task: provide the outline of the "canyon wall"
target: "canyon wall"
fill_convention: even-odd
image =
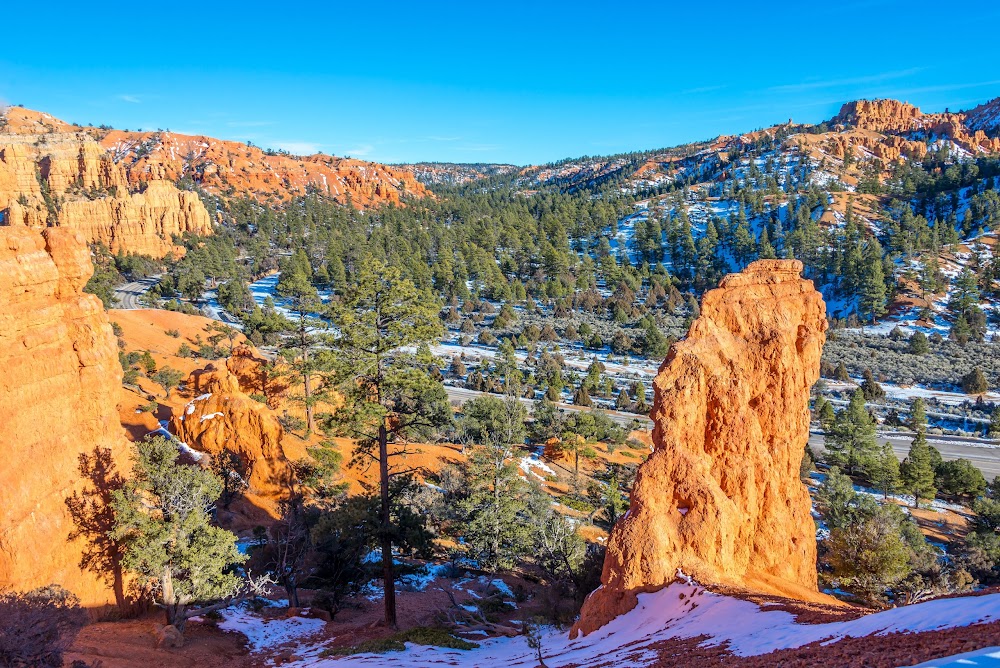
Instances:
[[[0,215],[2,224],[35,227],[59,226],[80,231],[88,242],[102,242],[114,252],[138,253],[159,257],[177,249],[171,237],[187,233],[206,235],[212,232],[210,216],[196,193],[180,190],[170,181],[150,178],[139,180],[131,179],[124,166],[120,164],[83,129],[66,124],[45,114],[13,107],[6,112],[0,135]]]
[[[365,209],[388,203],[399,203],[404,195],[424,196],[428,192],[410,171],[374,162],[318,154],[305,156],[297,156],[282,152],[268,151],[245,143],[168,132],[134,132],[113,130],[99,135],[101,145],[122,164],[127,166],[129,177],[133,184],[149,179],[168,179],[172,181],[187,177],[207,191],[225,196],[236,195],[275,203],[312,193]]]
[[[706,584],[717,583],[747,590],[817,601],[815,529],[809,496],[798,474],[809,431],[809,392],[817,378],[826,325],[824,300],[810,281],[800,278],[801,262],[793,260],[761,260],[723,279],[719,288],[705,293],[701,311],[685,339],[672,346],[654,381],[653,453],[638,469],[628,513],[611,531],[600,587],[588,597],[573,633],[589,633],[635,606],[637,593],[656,590],[673,581],[680,571]]]
[[[0,466],[0,586],[22,590],[57,583],[78,595],[85,606],[98,606],[116,602],[108,582],[81,568],[81,554],[88,547],[85,540],[68,541],[74,525],[65,500],[86,487],[79,470],[81,454],[92,455],[96,448],[107,448],[120,471],[128,466],[128,446],[116,409],[120,396],[122,371],[118,361],[116,339],[99,299],[81,291],[92,272],[89,251],[81,234],[58,227],[38,231],[20,227],[0,227],[0,376],[0,439],[5,451]]]
[[[911,139],[924,140],[931,137],[950,139],[971,153],[1000,151],[1000,137],[992,137],[987,131],[995,128],[996,110],[1000,104],[996,99],[967,113],[963,112],[923,113],[916,107],[905,102],[889,99],[851,101],[843,105],[839,113],[830,122],[835,125],[843,125],[886,135],[909,135]],[[904,150],[904,154],[912,152]]]

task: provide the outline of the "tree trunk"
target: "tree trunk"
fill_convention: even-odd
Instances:
[[[161,589],[162,605],[165,611],[166,623],[175,627],[179,632],[183,633],[184,628],[186,621],[185,611],[186,605],[182,602],[178,600],[173,588],[172,577],[169,569],[165,569],[161,576]]]
[[[308,352],[304,313],[300,311],[300,343],[302,352],[303,370],[304,394],[306,407],[307,429],[308,433],[313,433],[316,427],[315,423],[313,406],[311,400],[311,376],[308,363],[309,359]]]
[[[389,474],[388,465],[388,434],[384,418],[378,432],[381,510],[380,517],[382,560],[384,588],[384,595],[385,623],[387,627],[394,629],[398,628],[396,613],[396,609],[392,555],[392,538],[390,528]]]
[[[311,395],[311,380],[308,371],[304,375],[304,393],[306,404],[307,430],[310,434],[315,431],[314,408],[310,399]]]
[[[115,597],[117,607],[121,613],[126,613],[126,600],[124,590],[124,584],[123,569],[121,563],[121,558],[115,555],[112,560],[112,578],[113,590]]]

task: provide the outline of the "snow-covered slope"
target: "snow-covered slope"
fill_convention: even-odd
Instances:
[[[867,615],[852,620],[817,624],[798,623],[790,612],[712,592],[692,582],[677,582],[655,593],[639,595],[639,606],[590,635],[571,640],[565,631],[550,629],[542,633],[541,642],[545,664],[553,668],[573,666],[650,666],[673,646],[715,650],[718,656],[752,657],[817,643],[828,646],[849,638],[883,638],[889,634],[929,632],[1000,621],[1000,594],[938,600]],[[453,665],[508,668],[538,665],[537,656],[524,637],[485,640],[477,649],[464,651],[408,644],[404,652],[323,658],[324,642],[301,642],[294,652],[301,660],[289,665],[320,668],[347,666],[391,666],[413,668]],[[228,618],[226,628],[257,638],[261,635],[252,617]]]

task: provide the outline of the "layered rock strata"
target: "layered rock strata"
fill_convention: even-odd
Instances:
[[[128,467],[128,444],[117,413],[122,376],[115,336],[98,298],[81,292],[92,272],[89,251],[80,233],[53,227],[40,232],[22,227],[0,227],[0,370],[0,439],[5,451],[0,466],[0,586],[23,590],[56,583],[77,594],[86,607],[115,603],[109,579],[81,567],[81,554],[90,547],[85,539],[68,540],[75,526],[66,502],[74,494],[94,487],[81,477],[80,456],[108,449],[110,463],[122,471]]]

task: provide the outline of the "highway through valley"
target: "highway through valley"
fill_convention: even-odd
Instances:
[[[963,458],[970,461],[981,470],[988,481],[1000,474],[1000,442],[979,439],[933,435],[928,435],[928,442],[938,449],[945,460]],[[120,286],[114,292],[115,300],[121,309],[138,309],[149,308],[141,302],[141,296],[159,281],[159,276],[152,276]],[[893,432],[878,435],[879,443],[888,441],[900,461],[907,455],[913,435]],[[625,427],[637,420],[646,428],[651,428],[652,424],[648,417],[616,411],[605,411],[609,418]],[[447,395],[453,403],[459,404],[486,393],[446,384]],[[817,454],[823,452],[825,439],[823,433],[810,433],[809,444]],[[579,410],[586,410],[575,406],[561,403],[556,406],[564,412]],[[522,402],[530,409],[534,402],[522,397]],[[220,314],[209,313],[224,322],[230,321]]]

